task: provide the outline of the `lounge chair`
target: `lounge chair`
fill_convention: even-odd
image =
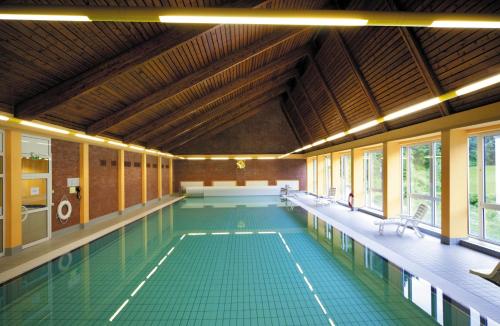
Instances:
[[[483,269],[484,270],[470,270],[470,273],[481,277],[500,286],[500,262],[496,263],[498,264],[491,270],[492,271]]]
[[[374,224],[379,226],[379,233],[383,235],[384,226],[393,224],[398,226],[397,227],[396,231],[399,236],[403,235],[407,227],[411,226],[419,238],[423,238],[423,234],[420,231],[418,226],[421,222],[423,218],[426,214],[428,210],[428,206],[424,204],[420,204],[417,209],[413,217],[409,216],[403,215],[397,218],[391,218],[374,222]]]
[[[329,188],[328,191],[328,195],[324,196],[317,196],[316,200],[316,204],[317,206],[322,205],[328,205],[332,203],[336,203],[336,188]]]

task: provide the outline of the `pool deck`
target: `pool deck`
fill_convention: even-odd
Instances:
[[[413,230],[407,229],[402,237],[396,235],[396,225],[386,226],[383,235],[378,234],[378,226],[373,224],[379,218],[357,211],[352,211],[347,207],[337,204],[316,206],[316,197],[302,194],[295,197],[289,197],[290,201],[322,219],[331,225],[410,273],[426,280],[436,287],[442,289],[445,294],[467,307],[471,307],[476,310],[482,315],[490,318],[500,323],[500,287],[469,272],[470,269],[491,269],[499,262],[495,258],[458,245],[443,245],[438,238],[427,235],[423,238],[418,238]]]
[[[103,236],[137,220],[162,208],[170,205],[184,198],[184,196],[164,196],[162,199],[149,201],[148,203],[127,210],[120,214],[108,219],[103,218],[102,221],[97,220],[93,220],[84,228],[77,229],[73,231],[46,241],[38,245],[27,248],[15,255],[0,257],[0,284],[1,284],[69,252]]]

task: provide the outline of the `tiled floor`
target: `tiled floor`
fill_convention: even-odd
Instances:
[[[489,269],[496,265],[498,260],[490,256],[456,245],[442,245],[439,239],[427,235],[422,239],[418,238],[412,230],[407,230],[403,237],[396,236],[395,226],[387,226],[383,235],[379,235],[377,226],[372,223],[377,219],[367,214],[350,210],[342,205],[316,206],[315,197],[307,195],[300,195],[296,198],[289,198],[292,202],[315,214],[333,226],[399,266],[403,266],[408,271],[427,280],[433,285],[442,289],[447,294],[466,306],[470,306],[484,315],[489,316],[496,320],[500,320],[500,287],[468,272],[472,269]]]
[[[166,196],[158,201],[150,201],[145,206],[131,209],[123,214],[104,221],[90,224],[87,228],[78,230],[56,238],[51,239],[39,245],[28,248],[15,255],[0,257],[0,284],[45,263],[85,244],[141,218],[146,215],[157,210],[162,207],[170,205],[183,198],[176,196]]]

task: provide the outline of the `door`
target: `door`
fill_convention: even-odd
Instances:
[[[23,249],[24,248],[37,244],[50,238],[51,228],[51,200],[52,196],[51,181],[51,147],[50,139],[46,138],[28,135],[23,135],[22,140],[22,228]]]

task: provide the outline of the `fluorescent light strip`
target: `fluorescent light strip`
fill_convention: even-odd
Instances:
[[[258,160],[273,160],[276,158],[274,157],[257,157]]]
[[[311,292],[314,292],[314,290],[311,284],[305,275],[304,277],[303,275],[304,280],[306,283],[308,287]]]
[[[39,21],[70,21],[89,22],[91,21],[88,16],[78,15],[52,15],[30,14],[0,14],[0,20],[16,20]]]
[[[112,322],[125,306],[128,304],[129,300],[128,298],[123,304],[122,302],[122,304],[117,310],[111,317],[109,320],[111,322]]]
[[[483,28],[496,29],[500,28],[500,21],[478,21],[444,20],[436,20],[431,23],[430,27],[443,28]]]
[[[457,96],[461,96],[475,91],[495,84],[500,82],[500,73],[490,77],[461,88],[457,90],[456,91]]]
[[[149,149],[145,149],[146,152],[151,153],[157,154],[159,152],[157,150]]]
[[[142,287],[144,285],[146,281],[144,279],[133,292],[132,291],[131,297],[134,297],[137,293]]]
[[[326,143],[327,141],[326,139],[322,139],[318,141],[317,141],[312,144],[312,146],[316,146]]]
[[[344,132],[339,132],[341,133],[338,133],[327,138],[325,139],[328,141],[332,141],[343,137],[348,133]]]
[[[160,261],[158,264],[159,267],[163,262],[164,262],[167,257],[167,255],[165,255]]]
[[[62,134],[69,134],[70,132],[66,130],[41,124],[28,121],[21,121],[20,124],[26,126],[43,130],[50,131]]]
[[[107,141],[108,144],[109,142],[109,144],[118,146],[123,147],[128,147],[128,145],[120,142],[112,141]]]
[[[130,148],[135,150],[144,151],[145,149],[146,148],[134,145],[129,145]]]
[[[148,279],[155,273],[158,268],[158,266],[155,266],[151,272],[146,276],[146,279]]]
[[[212,157],[209,159],[214,160],[229,160],[229,157]]]
[[[365,130],[377,125],[378,123],[379,125],[379,121],[375,120],[373,120],[368,122],[353,128],[350,129],[346,132],[349,134],[357,133],[357,132]]]
[[[74,135],[79,138],[90,140],[98,142],[104,142],[104,139],[97,137],[92,136],[84,134],[83,134],[78,133]]]
[[[187,160],[205,160],[205,158],[203,157],[188,157]]]
[[[250,160],[253,158],[249,157],[236,157],[233,159],[238,160]]]
[[[327,315],[327,312],[325,308],[319,298],[315,293],[314,296],[317,302],[320,306],[324,314]]]
[[[383,118],[385,120],[383,121],[388,121],[402,117],[431,107],[440,103],[441,101],[439,97],[436,97],[425,101],[408,107],[397,111],[387,115]]]
[[[0,121],[6,121],[10,120],[10,118],[6,116],[2,115],[0,115]]]
[[[283,25],[306,26],[366,26],[369,21],[365,19],[345,18],[313,18],[291,17],[278,17],[226,16],[220,16],[174,15],[166,15],[162,16],[159,16],[160,21],[164,23],[214,24],[230,24],[263,25]]]
[[[215,232],[211,233],[211,235],[228,235],[231,233],[227,232]]]

